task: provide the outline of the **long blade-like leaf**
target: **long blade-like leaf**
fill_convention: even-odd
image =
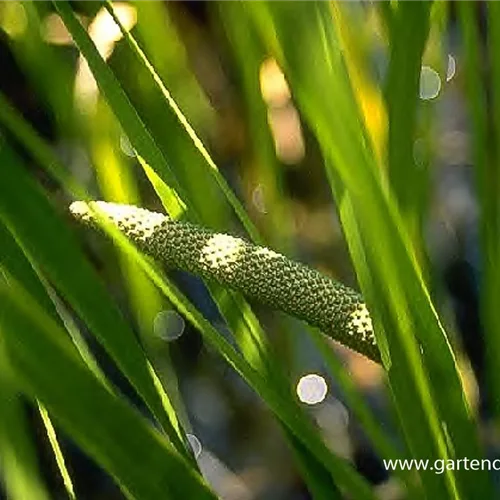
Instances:
[[[196,472],[148,422],[106,387],[90,372],[65,334],[13,277],[6,274],[0,284],[0,297],[6,308],[0,320],[0,324],[4,341],[15,376],[23,390],[32,397],[40,400],[71,437],[114,477],[123,490],[133,498],[149,499],[168,498],[173,500],[185,498],[214,499],[213,495]],[[94,420],[99,415],[99,426]]]
[[[86,261],[71,235],[44,195],[23,170],[18,159],[2,143],[0,151],[0,218],[15,237],[18,243],[29,258],[41,269],[87,323],[93,332],[99,339],[139,393],[180,450],[185,449],[169,420],[165,404],[155,385],[154,374],[135,336],[115,306],[109,299],[102,284]],[[20,204],[17,193],[24,193],[24,203]]]

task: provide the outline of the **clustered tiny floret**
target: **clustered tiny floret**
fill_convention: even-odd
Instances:
[[[334,339],[378,362],[380,357],[376,344],[370,315],[360,295],[353,290],[325,276],[313,269],[266,248],[254,245],[242,239],[225,234],[215,233],[189,223],[175,221],[167,216],[132,206],[98,201],[89,203],[76,202],[71,205],[70,210],[76,218],[94,227],[98,226],[93,208],[105,214],[145,253],[171,267],[179,268],[234,289],[251,298],[299,318],[320,329]]]

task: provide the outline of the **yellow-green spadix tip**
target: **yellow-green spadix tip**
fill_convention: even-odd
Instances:
[[[89,210],[89,207],[87,203],[83,201],[76,201],[72,203],[71,204],[69,208],[71,213],[76,216],[81,217],[83,215],[88,214]]]

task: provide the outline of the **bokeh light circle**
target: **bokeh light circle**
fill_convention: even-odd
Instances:
[[[314,405],[322,402],[325,398],[328,391],[328,387],[324,378],[316,374],[308,374],[302,377],[301,377],[297,385],[297,394],[300,400],[301,401],[309,405]]]

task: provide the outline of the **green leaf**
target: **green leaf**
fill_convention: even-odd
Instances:
[[[89,36],[72,11],[68,1],[53,2],[55,7],[80,50],[86,59],[96,78],[98,84],[109,105],[138,154],[161,176],[173,192],[173,197],[178,199],[178,212],[183,210],[181,199],[185,197],[179,184],[161,151],[158,147],[111,70],[103,60]]]
[[[500,184],[500,157],[498,153],[498,138],[500,138],[500,122],[498,116],[500,108],[500,65],[495,54],[500,40],[500,11],[497,5],[488,5],[488,36],[489,62],[491,66],[491,83],[492,101],[488,99],[484,87],[487,80],[487,74],[483,67],[484,62],[481,57],[483,50],[480,22],[475,5],[470,2],[462,2],[458,11],[464,38],[464,61],[465,81],[471,122],[473,155],[477,197],[479,206],[479,226],[481,257],[480,295],[482,323],[484,331],[486,364],[492,411],[498,420],[500,413],[500,387],[496,367],[500,354],[500,321],[498,305],[498,298],[500,291],[500,272],[497,264],[500,257],[500,246],[498,238],[500,227],[500,204],[499,200]],[[493,105],[492,117],[488,116]]]
[[[169,113],[174,115],[180,126],[176,128],[184,133],[180,134],[174,128],[175,136],[181,135],[184,139],[190,138],[190,147],[195,149],[197,162],[202,161],[202,170],[188,171],[188,176],[195,178],[200,175],[204,177],[208,174],[214,180],[222,195],[226,198],[253,241],[261,241],[259,234],[243,206],[222,175],[207,149],[167,88],[135,38],[126,30],[116,15],[110,2],[106,1],[105,6],[115,22],[120,28],[133,53],[154,83],[155,87],[168,105]],[[184,200],[189,200],[193,208],[199,206],[199,197],[192,193],[189,197],[184,196]],[[93,59],[89,47],[85,53],[80,45],[82,52],[89,60]],[[203,212],[206,205],[202,203],[202,210],[197,210],[202,220],[205,216]],[[95,64],[95,77],[99,78],[98,64]],[[183,186],[188,185],[190,180],[186,179]],[[152,164],[148,162],[159,174],[159,171]],[[196,184],[197,189],[201,183]]]
[[[414,149],[422,58],[429,31],[429,19],[432,1],[413,3],[402,2],[393,13],[389,65],[386,78],[385,98],[387,103],[389,132],[388,143],[388,176],[392,191],[397,201],[408,230],[419,249],[422,245],[422,218],[425,213],[423,202],[427,198],[423,195],[427,189],[425,171],[416,164],[414,157]]]
[[[3,338],[16,380],[25,392],[33,398],[40,400],[62,428],[99,464],[112,475],[128,497],[154,500],[159,498],[180,499],[185,498],[216,499],[193,468],[149,423],[90,372],[65,334],[57,324],[11,276],[5,275],[0,284],[0,298],[6,307],[0,321]],[[100,417],[96,426],[96,416]]]
[[[158,392],[156,377],[135,336],[115,306],[109,298],[102,284],[86,261],[67,227],[51,206],[45,195],[23,170],[19,161],[5,145],[0,144],[0,217],[30,260],[43,272],[87,324],[92,332],[102,344],[144,400],[179,450],[187,450],[168,419],[168,405],[164,394]],[[18,193],[23,193],[24,203],[19,203]]]
[[[0,459],[2,466],[1,471],[7,494],[11,500],[24,500],[28,498],[35,500],[48,500],[49,496],[44,483],[40,476],[39,465],[37,461],[36,451],[32,442],[23,399],[19,391],[17,383],[11,372],[4,344],[4,332],[1,326],[3,311],[0,311]],[[3,279],[0,267],[0,281]]]
[[[373,318],[379,345],[387,344],[389,357],[384,360],[407,441],[413,456],[419,458],[480,457],[481,453],[473,420],[466,402],[454,356],[430,298],[408,234],[391,192],[383,185],[371,150],[342,56],[341,48],[327,4],[317,3],[310,4],[270,2],[245,4],[255,19],[286,72],[294,94],[324,153],[330,180],[338,205],[348,204],[347,216],[341,208],[343,226],[364,295]],[[485,472],[472,483],[462,470],[437,478],[432,472],[421,473],[424,487],[429,498],[453,496],[456,488],[474,498],[491,496],[490,484]]]

